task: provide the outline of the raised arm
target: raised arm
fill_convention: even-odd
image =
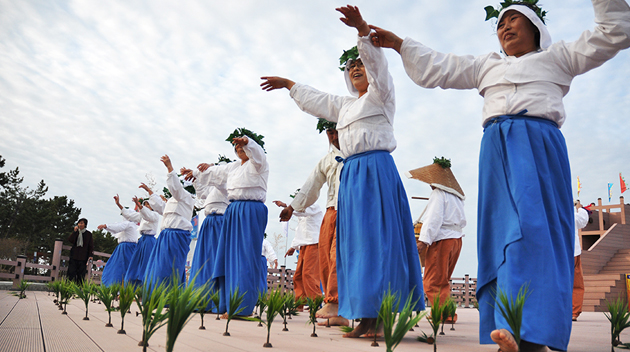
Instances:
[[[140,222],[141,218],[141,214],[136,211],[129,209],[122,209],[121,211],[121,215],[127,220],[133,222]]]
[[[348,5],[335,9],[344,15],[344,17],[341,17],[340,20],[349,27],[353,27],[357,29],[359,36],[363,37],[368,35],[370,32],[370,28],[367,23],[363,18],[357,6]]]
[[[268,165],[266,159],[266,155],[263,150],[261,146],[247,136],[238,138],[234,138],[233,143],[235,145],[241,145],[247,156],[249,160],[255,167],[258,172],[263,172],[266,167],[268,170]]]

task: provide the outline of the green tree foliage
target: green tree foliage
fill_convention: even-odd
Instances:
[[[102,252],[111,254],[114,250],[118,243],[118,240],[107,231],[105,230],[94,230],[96,231],[91,231],[92,233],[94,245],[94,250],[98,252]]]
[[[23,246],[12,246],[23,250],[22,254],[32,259],[33,252],[37,252],[39,257],[48,259],[53,248],[55,239],[60,238],[66,239],[79,217],[81,209],[74,207],[74,201],[65,196],[55,196],[51,198],[45,198],[48,188],[42,179],[34,190],[23,185],[24,178],[19,176],[19,168],[17,167],[13,170],[0,172],[0,241],[11,239],[18,239]],[[0,156],[0,168],[4,167],[6,160]]]

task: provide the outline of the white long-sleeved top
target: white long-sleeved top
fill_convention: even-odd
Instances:
[[[374,46],[370,41],[369,36],[358,38],[358,50],[366,71],[368,83],[368,89],[366,94],[359,98],[348,96],[338,96],[322,92],[308,86],[297,83],[290,89],[290,95],[302,110],[312,115],[337,123],[337,127],[341,152],[344,158],[363,152],[375,150],[385,150],[391,152],[396,148],[396,141],[394,137],[393,128],[395,109],[395,94],[393,80],[388,71],[388,65],[382,49]]]
[[[292,215],[298,218],[298,223],[294,239],[292,240],[291,247],[297,250],[302,246],[317,244],[319,240],[319,234],[324,214],[323,209],[318,204],[314,204],[306,208],[304,212],[294,211]]]
[[[176,172],[174,170],[167,174],[167,186],[172,196],[166,203],[164,210],[161,226],[161,231],[168,228],[175,229],[179,229],[191,232],[192,228],[191,220],[195,201],[190,193],[184,189]]]
[[[273,247],[269,241],[265,239],[263,239],[262,254],[262,256],[266,257],[267,261],[270,263],[272,263],[277,260],[277,256],[273,248]]]
[[[311,173],[292,202],[291,205],[294,210],[302,212],[307,208],[316,202],[319,197],[321,187],[326,183],[328,187],[326,208],[332,207],[337,208],[337,201],[339,186],[339,180],[341,169],[344,164],[334,159],[342,154],[336,147],[331,145],[331,149],[328,154],[321,159]]]
[[[136,211],[129,209],[123,209],[121,214],[126,220],[140,224],[138,230],[140,234],[154,235],[158,233],[160,216],[157,212],[151,210],[144,205],[140,211]]]
[[[430,195],[428,203],[425,210],[419,240],[430,245],[440,240],[458,238],[463,237],[462,229],[466,226],[466,222],[464,210],[464,201],[452,194],[435,187]]]
[[[595,12],[595,21],[597,25],[593,32],[586,30],[576,41],[569,43],[562,41],[554,43],[547,49],[529,53],[518,58],[513,56],[503,57],[496,52],[476,57],[439,53],[409,38],[404,40],[400,51],[407,74],[418,85],[427,88],[477,89],[484,100],[482,119],[482,125],[494,117],[505,115],[514,115],[526,109],[526,115],[539,117],[552,120],[561,128],[566,116],[562,99],[569,91],[571,81],[576,76],[599,66],[616,55],[618,51],[630,47],[630,8],[625,0],[592,0]]]
[[[134,222],[128,221],[124,221],[119,223],[107,224],[105,229],[111,233],[118,241],[118,243],[125,242],[132,242],[137,243],[139,237],[138,232],[138,225]]]
[[[166,202],[158,195],[154,193],[152,193],[149,197],[149,203],[153,210],[157,212],[159,215],[163,215]]]
[[[201,172],[197,169],[193,170],[193,175],[195,179],[193,182],[198,200],[201,200],[205,215],[216,214],[223,214],[229,204],[226,180],[221,179],[217,179],[211,182],[210,178],[211,172],[209,167],[205,172]],[[224,174],[216,176],[220,178],[227,175]]]
[[[581,247],[579,235],[578,230],[584,228],[588,223],[589,217],[588,212],[583,208],[579,208],[581,209],[576,209],[574,216],[575,222],[575,243],[574,256],[578,256],[581,255]]]
[[[217,186],[223,184],[227,191],[227,196],[229,201],[242,200],[252,200],[265,202],[266,198],[269,168],[264,151],[261,146],[247,136],[249,142],[242,147],[249,159],[242,165],[240,159],[226,165],[215,165],[210,167],[206,170],[209,184]]]

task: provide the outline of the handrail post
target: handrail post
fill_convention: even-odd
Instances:
[[[61,260],[61,255],[63,244],[63,240],[59,239],[56,239],[52,255],[52,261],[51,266],[52,264],[53,268],[51,271],[51,281],[54,281],[59,279],[59,275]]]
[[[280,271],[280,280],[279,284],[283,294],[284,293],[286,292],[285,284],[286,286],[286,266],[282,265]]]
[[[465,279],[464,286],[464,299],[463,306],[467,308],[470,306],[470,289],[469,274],[465,274],[464,281]]]
[[[22,255],[18,255],[17,258],[17,263],[14,270],[15,276],[13,280],[13,284],[12,288],[14,289],[18,289],[21,281],[24,277],[25,272],[26,256]]]
[[[598,198],[599,216],[599,226],[600,236],[603,235],[604,231],[603,209],[602,206],[602,199],[600,198]]]
[[[93,263],[93,259],[88,259],[87,266],[85,281],[92,282],[92,273]]]
[[[624,197],[622,196],[620,196],[620,200],[621,214],[621,224],[626,224],[625,213]]]

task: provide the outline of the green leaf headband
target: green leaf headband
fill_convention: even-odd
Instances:
[[[350,60],[354,61],[355,60],[359,57],[359,54],[357,46],[354,46],[354,47],[348,50],[344,50],[344,52],[339,59],[340,60],[340,64],[341,66],[338,68],[342,71],[345,71],[345,67],[346,63]]]
[[[447,159],[443,157],[439,158],[438,157],[434,157],[433,162],[434,164],[438,164],[439,165],[443,168],[450,168],[451,166],[451,164],[450,159]]]
[[[300,188],[298,188],[291,196],[290,194],[290,198],[294,198],[293,199],[296,197],[300,190]]]
[[[538,5],[537,7],[538,0],[516,0],[518,1],[510,0],[506,0],[500,3],[499,7],[495,8],[491,6],[487,6],[484,8],[486,12],[486,21],[492,18],[497,18],[502,10],[512,5],[523,5],[528,7],[534,11],[536,15],[540,18],[544,25],[545,19],[547,12],[542,10]]]
[[[316,129],[318,130],[320,134],[325,130],[336,129],[336,123],[332,122],[329,121],[322,118],[318,118],[318,121]]]
[[[245,128],[238,128],[228,136],[229,137],[225,140],[231,143],[234,138],[236,138],[246,136],[250,138],[255,141],[258,145],[260,145],[265,152],[266,154],[266,151],[264,147],[264,140],[263,142],[264,137],[263,135],[259,135]]]
[[[223,155],[219,154],[219,158],[216,164],[215,162],[215,165],[217,165],[222,162],[224,162],[229,163],[233,161],[227,157]]]

